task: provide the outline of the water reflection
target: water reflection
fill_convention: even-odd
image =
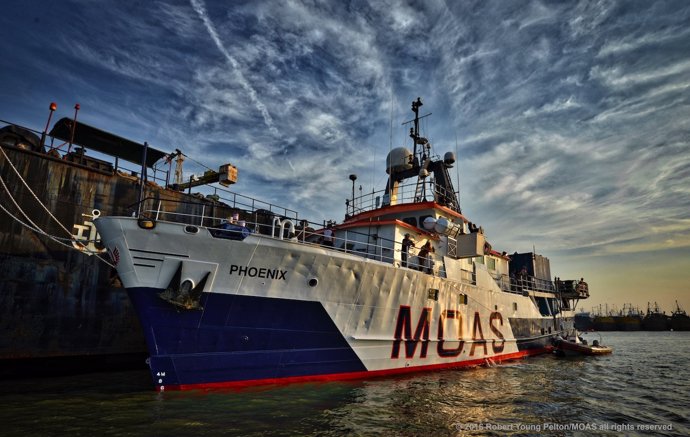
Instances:
[[[566,359],[544,356],[488,368],[450,371],[357,381],[284,385],[237,390],[173,392],[158,393],[152,390],[148,373],[139,371],[85,375],[62,378],[3,381],[0,397],[0,414],[4,436],[75,434],[123,435],[294,435],[332,436],[349,435],[530,435],[544,433],[544,424],[556,424],[565,427],[574,424],[665,424],[673,426],[673,430],[651,433],[655,435],[686,435],[690,432],[687,413],[690,409],[689,333],[610,333],[605,340],[615,348],[614,354],[606,357]],[[546,430],[549,435],[589,435],[592,431],[564,430]],[[474,429],[480,425],[515,427],[511,429]],[[596,435],[621,435],[615,430],[597,430]],[[637,431],[624,431],[634,436]]]

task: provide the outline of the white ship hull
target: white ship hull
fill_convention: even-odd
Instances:
[[[135,218],[100,217],[95,223],[139,314],[151,356],[151,371],[158,389],[237,385],[296,380],[346,378],[485,364],[550,351],[550,340],[562,326],[564,320],[542,315],[532,296],[502,291],[486,270],[476,264],[473,283],[440,277],[308,243],[251,234],[242,240],[215,238],[207,228],[159,221],[153,229],[142,229]],[[184,304],[169,298],[182,289],[193,296]]]
[[[213,216],[213,208],[202,209],[199,216],[180,216],[141,201],[138,218],[98,218],[95,223],[138,313],[149,346],[151,371],[158,388],[210,387],[314,379],[337,379],[486,364],[550,351],[552,338],[573,325],[570,301],[589,296],[585,281],[551,281],[549,259],[532,253],[508,255],[493,249],[482,229],[469,221],[462,213],[449,172],[456,158],[449,152],[439,159],[419,130],[421,98],[411,104],[415,115],[410,132],[412,151],[403,146],[391,150],[386,160],[387,183],[384,190],[354,197],[356,175],[351,175],[354,196],[346,202],[347,212],[343,223],[311,223],[287,209],[266,210],[248,196],[233,195],[232,206],[239,200],[245,202],[229,220]]]

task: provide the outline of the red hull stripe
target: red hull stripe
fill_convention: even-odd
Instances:
[[[346,229],[364,226],[374,226],[395,225],[403,227],[415,232],[428,236],[429,238],[438,239],[438,237],[431,233],[427,231],[408,224],[400,220],[394,219],[389,220],[384,220],[372,222],[373,221],[364,220],[338,225],[335,228],[338,230],[344,230]]]
[[[460,218],[464,221],[467,221],[463,215],[432,201],[427,201],[427,202],[399,204],[386,206],[376,209],[359,213],[349,219],[344,221],[344,224],[348,224],[354,221],[357,221],[379,217],[391,214],[396,214],[404,212],[419,211],[430,209],[437,209],[455,217]]]
[[[496,363],[518,359],[529,356],[538,355],[552,351],[554,347],[548,346],[541,348],[521,351],[514,353],[459,362],[400,368],[372,371],[354,372],[320,375],[314,375],[280,378],[273,378],[225,382],[173,385],[164,385],[164,391],[178,390],[233,388],[241,388],[262,385],[281,385],[304,382],[349,380],[388,376],[419,372],[476,366],[485,364],[488,358]],[[159,391],[160,386],[156,386]]]

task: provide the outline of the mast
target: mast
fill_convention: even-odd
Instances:
[[[426,157],[426,155],[424,152],[424,146],[428,144],[428,140],[424,138],[419,135],[419,109],[423,104],[420,97],[418,97],[417,100],[412,102],[412,110],[416,116],[413,120],[413,126],[410,130],[410,136],[413,140],[414,146],[413,154],[414,158],[417,158],[417,145],[422,145],[422,150],[420,153],[422,154],[421,161],[422,163]],[[423,117],[425,117],[432,114],[428,114]]]
[[[390,175],[385,191],[384,206],[398,203],[397,194],[401,182],[407,179],[417,178],[416,190],[412,201],[416,203],[429,201],[427,190],[428,183],[424,180],[433,173],[431,200],[461,214],[460,206],[448,169],[452,167],[455,161],[455,155],[451,152],[447,152],[443,159],[432,158],[431,151],[431,144],[428,139],[420,135],[420,120],[432,114],[431,113],[420,116],[419,111],[423,103],[419,97],[412,103],[411,108],[415,117],[402,125],[412,123],[409,134],[413,142],[413,150],[411,154],[404,146],[390,151],[387,160],[387,171]]]

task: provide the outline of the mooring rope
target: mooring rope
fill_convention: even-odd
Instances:
[[[14,171],[19,179],[35,199],[48,214],[52,218],[56,221],[61,228],[69,235],[72,236],[72,233],[65,227],[62,224],[50,211],[42,202],[29,186],[6,154],[3,148],[0,145],[0,151],[4,157],[7,162]]]
[[[70,249],[96,256],[101,261],[114,268],[115,266],[102,257],[99,252],[88,249],[85,243],[97,242],[88,240],[79,240],[75,239],[71,232],[65,228],[53,214],[48,209],[35,194],[27,184],[9,159],[1,145],[0,151],[25,186],[31,193],[35,199],[43,208],[70,236],[69,238],[55,236],[48,233],[39,227],[27,214],[12,195],[3,178],[0,175],[0,183],[7,193],[9,198],[15,207],[30,224],[25,222],[13,214],[0,203],[0,207],[4,212],[21,225],[40,235],[46,236],[55,242]],[[84,249],[78,249],[72,244],[65,243],[65,240],[79,245]]]

